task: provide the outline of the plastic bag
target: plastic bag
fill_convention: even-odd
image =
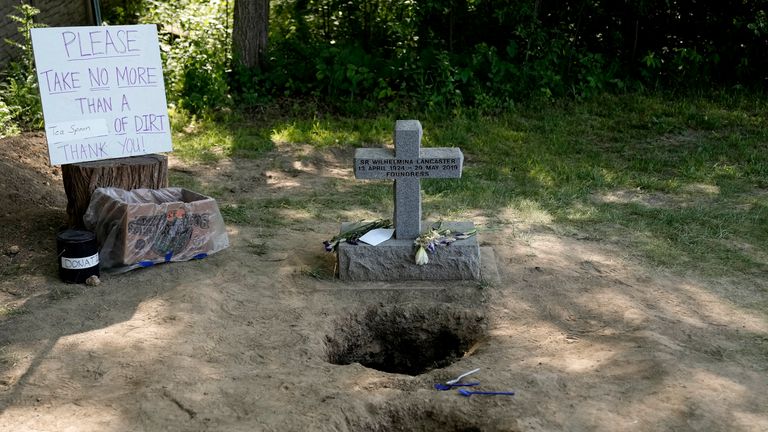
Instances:
[[[227,248],[229,244],[225,225],[215,199],[181,188],[123,190],[118,188],[97,188],[92,195],[88,208],[83,218],[86,228],[96,233],[100,248],[99,257],[102,269],[114,272],[123,272],[139,267],[147,267],[158,263],[199,259]]]

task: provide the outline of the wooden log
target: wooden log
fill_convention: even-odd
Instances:
[[[168,187],[168,161],[166,156],[157,154],[152,154],[125,158],[103,160],[62,165],[62,172],[63,182],[68,201],[67,207],[68,223],[70,227],[83,227],[83,217],[88,207],[93,191],[99,187],[116,187],[127,190],[142,188],[156,189]]]

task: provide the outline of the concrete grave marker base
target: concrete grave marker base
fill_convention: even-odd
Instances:
[[[371,246],[360,242],[357,246],[341,242],[338,247],[338,266],[340,279],[351,281],[392,281],[415,280],[481,280],[480,250],[476,235],[467,239],[458,240],[450,245],[438,247],[434,253],[429,253],[429,263],[421,266],[415,264],[414,239],[402,240],[393,238],[376,246]],[[441,228],[457,232],[466,232],[475,228],[473,222],[443,222]],[[354,223],[344,222],[341,227],[342,232],[349,229]],[[424,231],[428,230],[433,224],[424,223]]]

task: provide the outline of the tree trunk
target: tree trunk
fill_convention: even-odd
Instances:
[[[83,227],[83,217],[89,204],[92,193],[97,187],[115,187],[127,190],[142,188],[156,189],[168,187],[168,163],[166,155],[151,154],[141,156],[62,165],[62,172],[63,182],[68,201],[67,207],[68,223],[70,227]]]
[[[259,68],[263,66],[267,47],[268,37],[269,7],[269,0],[235,0],[234,9],[233,36],[233,54],[235,65],[241,65],[247,68]]]

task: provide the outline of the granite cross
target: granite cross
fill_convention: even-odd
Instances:
[[[362,179],[394,179],[394,191],[395,203],[394,210],[395,238],[400,239],[416,239],[421,233],[421,211],[420,178],[460,178],[463,162],[463,154],[459,148],[421,148],[422,126],[418,120],[397,120],[394,133],[395,152],[382,148],[361,148],[356,150],[354,166],[355,177]]]

